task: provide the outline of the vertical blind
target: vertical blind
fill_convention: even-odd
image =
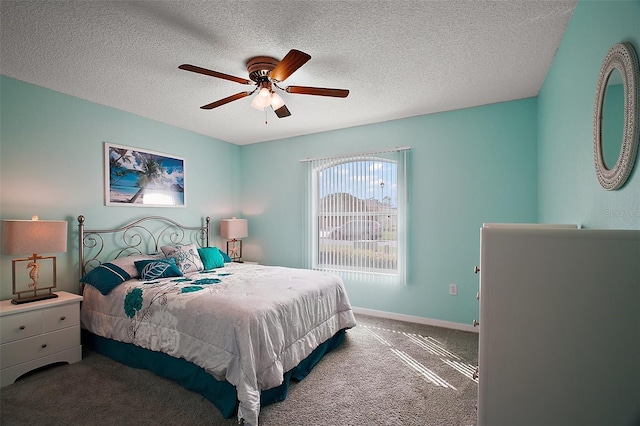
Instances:
[[[390,150],[353,154],[344,156],[303,160],[308,166],[307,195],[307,207],[305,211],[305,220],[308,229],[305,247],[309,268],[337,273],[347,280],[404,283],[406,272],[406,207],[407,201],[406,157],[409,147]]]

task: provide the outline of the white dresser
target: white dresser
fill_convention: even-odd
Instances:
[[[514,227],[484,227],[481,232],[479,371],[478,426],[571,426],[636,425],[640,420],[640,231],[569,229]]]
[[[0,386],[3,387],[12,383],[23,374],[40,367],[59,362],[75,363],[82,359],[82,350],[80,336],[80,320],[79,320],[81,296],[65,292],[57,292],[58,298],[15,305],[9,300],[0,301]]]

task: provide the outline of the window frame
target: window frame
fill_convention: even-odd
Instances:
[[[306,263],[307,268],[335,273],[347,281],[406,284],[407,261],[406,240],[408,196],[407,161],[407,154],[410,148],[405,147],[390,150],[347,155],[334,157],[303,160],[308,163],[306,191],[307,207],[304,212],[306,227],[304,246],[307,256]],[[395,164],[396,171],[395,178],[397,198],[396,205],[396,245],[397,255],[395,269],[389,269],[371,268],[371,265],[333,265],[322,264],[319,259],[321,237],[320,222],[320,217],[327,214],[320,211],[320,205],[321,196],[319,187],[320,173],[340,164],[347,164],[361,161],[380,161]],[[352,214],[371,217],[385,215],[383,211],[374,211],[349,212],[346,214]],[[380,201],[384,203],[384,193],[382,187]],[[367,198],[355,197],[365,203]]]

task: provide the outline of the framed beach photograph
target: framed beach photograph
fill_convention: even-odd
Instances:
[[[105,141],[105,205],[110,206],[167,207],[185,207],[186,203],[184,177],[185,179],[185,159],[176,156],[130,147],[112,144]]]

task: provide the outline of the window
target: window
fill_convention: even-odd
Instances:
[[[405,282],[406,240],[406,153],[409,148],[401,148],[392,151],[358,154],[348,156],[311,160],[307,160],[309,169],[307,221],[309,238],[307,244],[309,265],[312,269],[330,271],[338,274],[348,280],[359,280],[401,283]]]

